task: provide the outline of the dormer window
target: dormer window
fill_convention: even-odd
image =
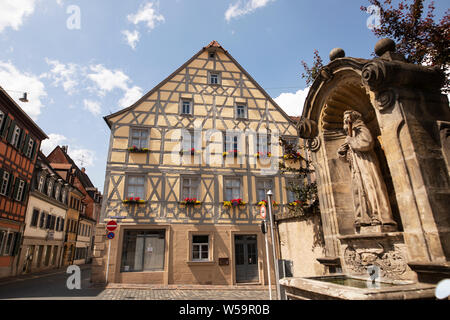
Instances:
[[[42,175],[39,177],[38,190],[38,191],[43,192],[45,181],[45,177],[46,176]]]
[[[48,184],[47,193],[48,196],[50,197],[52,195],[53,187],[53,182],[51,179]]]

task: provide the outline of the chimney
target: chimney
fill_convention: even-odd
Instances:
[[[82,173],[85,173],[85,168],[83,166],[81,169]]]
[[[66,146],[62,146],[61,148],[66,154],[68,150],[68,148],[67,144]]]

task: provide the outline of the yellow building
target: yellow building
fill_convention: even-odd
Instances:
[[[109,241],[111,241],[108,281],[122,283],[183,284],[214,284],[233,285],[237,283],[267,283],[264,237],[260,229],[259,202],[266,199],[267,190],[272,190],[277,205],[274,210],[285,210],[289,199],[285,189],[286,179],[279,174],[278,166],[282,151],[278,140],[280,136],[296,139],[297,135],[294,121],[287,115],[226,50],[214,41],[201,50],[172,74],[130,107],[105,117],[111,133],[105,180],[104,196],[100,221],[96,231],[92,277],[93,282],[104,282],[107,267]],[[106,240],[105,222],[116,220],[119,225],[113,240]]]

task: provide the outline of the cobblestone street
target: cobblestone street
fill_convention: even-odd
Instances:
[[[222,290],[218,289],[212,290],[173,289],[105,289],[96,299],[105,300],[269,300],[269,295],[268,291],[264,290],[234,289],[228,289]]]

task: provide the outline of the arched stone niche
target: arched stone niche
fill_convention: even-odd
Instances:
[[[368,60],[349,58],[341,58],[330,63],[314,83],[308,95],[302,120],[299,125],[299,133],[302,138],[308,139],[308,144],[316,171],[319,197],[327,255],[332,256],[339,256],[339,247],[338,236],[356,234],[354,223],[355,219],[351,188],[351,173],[348,163],[339,159],[337,151],[344,142],[346,136],[343,129],[343,113],[348,110],[355,110],[362,114],[363,120],[369,129],[375,141],[375,151],[385,183],[387,187],[394,219],[400,230],[402,225],[395,196],[395,192],[383,148],[380,128],[374,106],[372,105],[369,94],[361,81],[362,69]]]

